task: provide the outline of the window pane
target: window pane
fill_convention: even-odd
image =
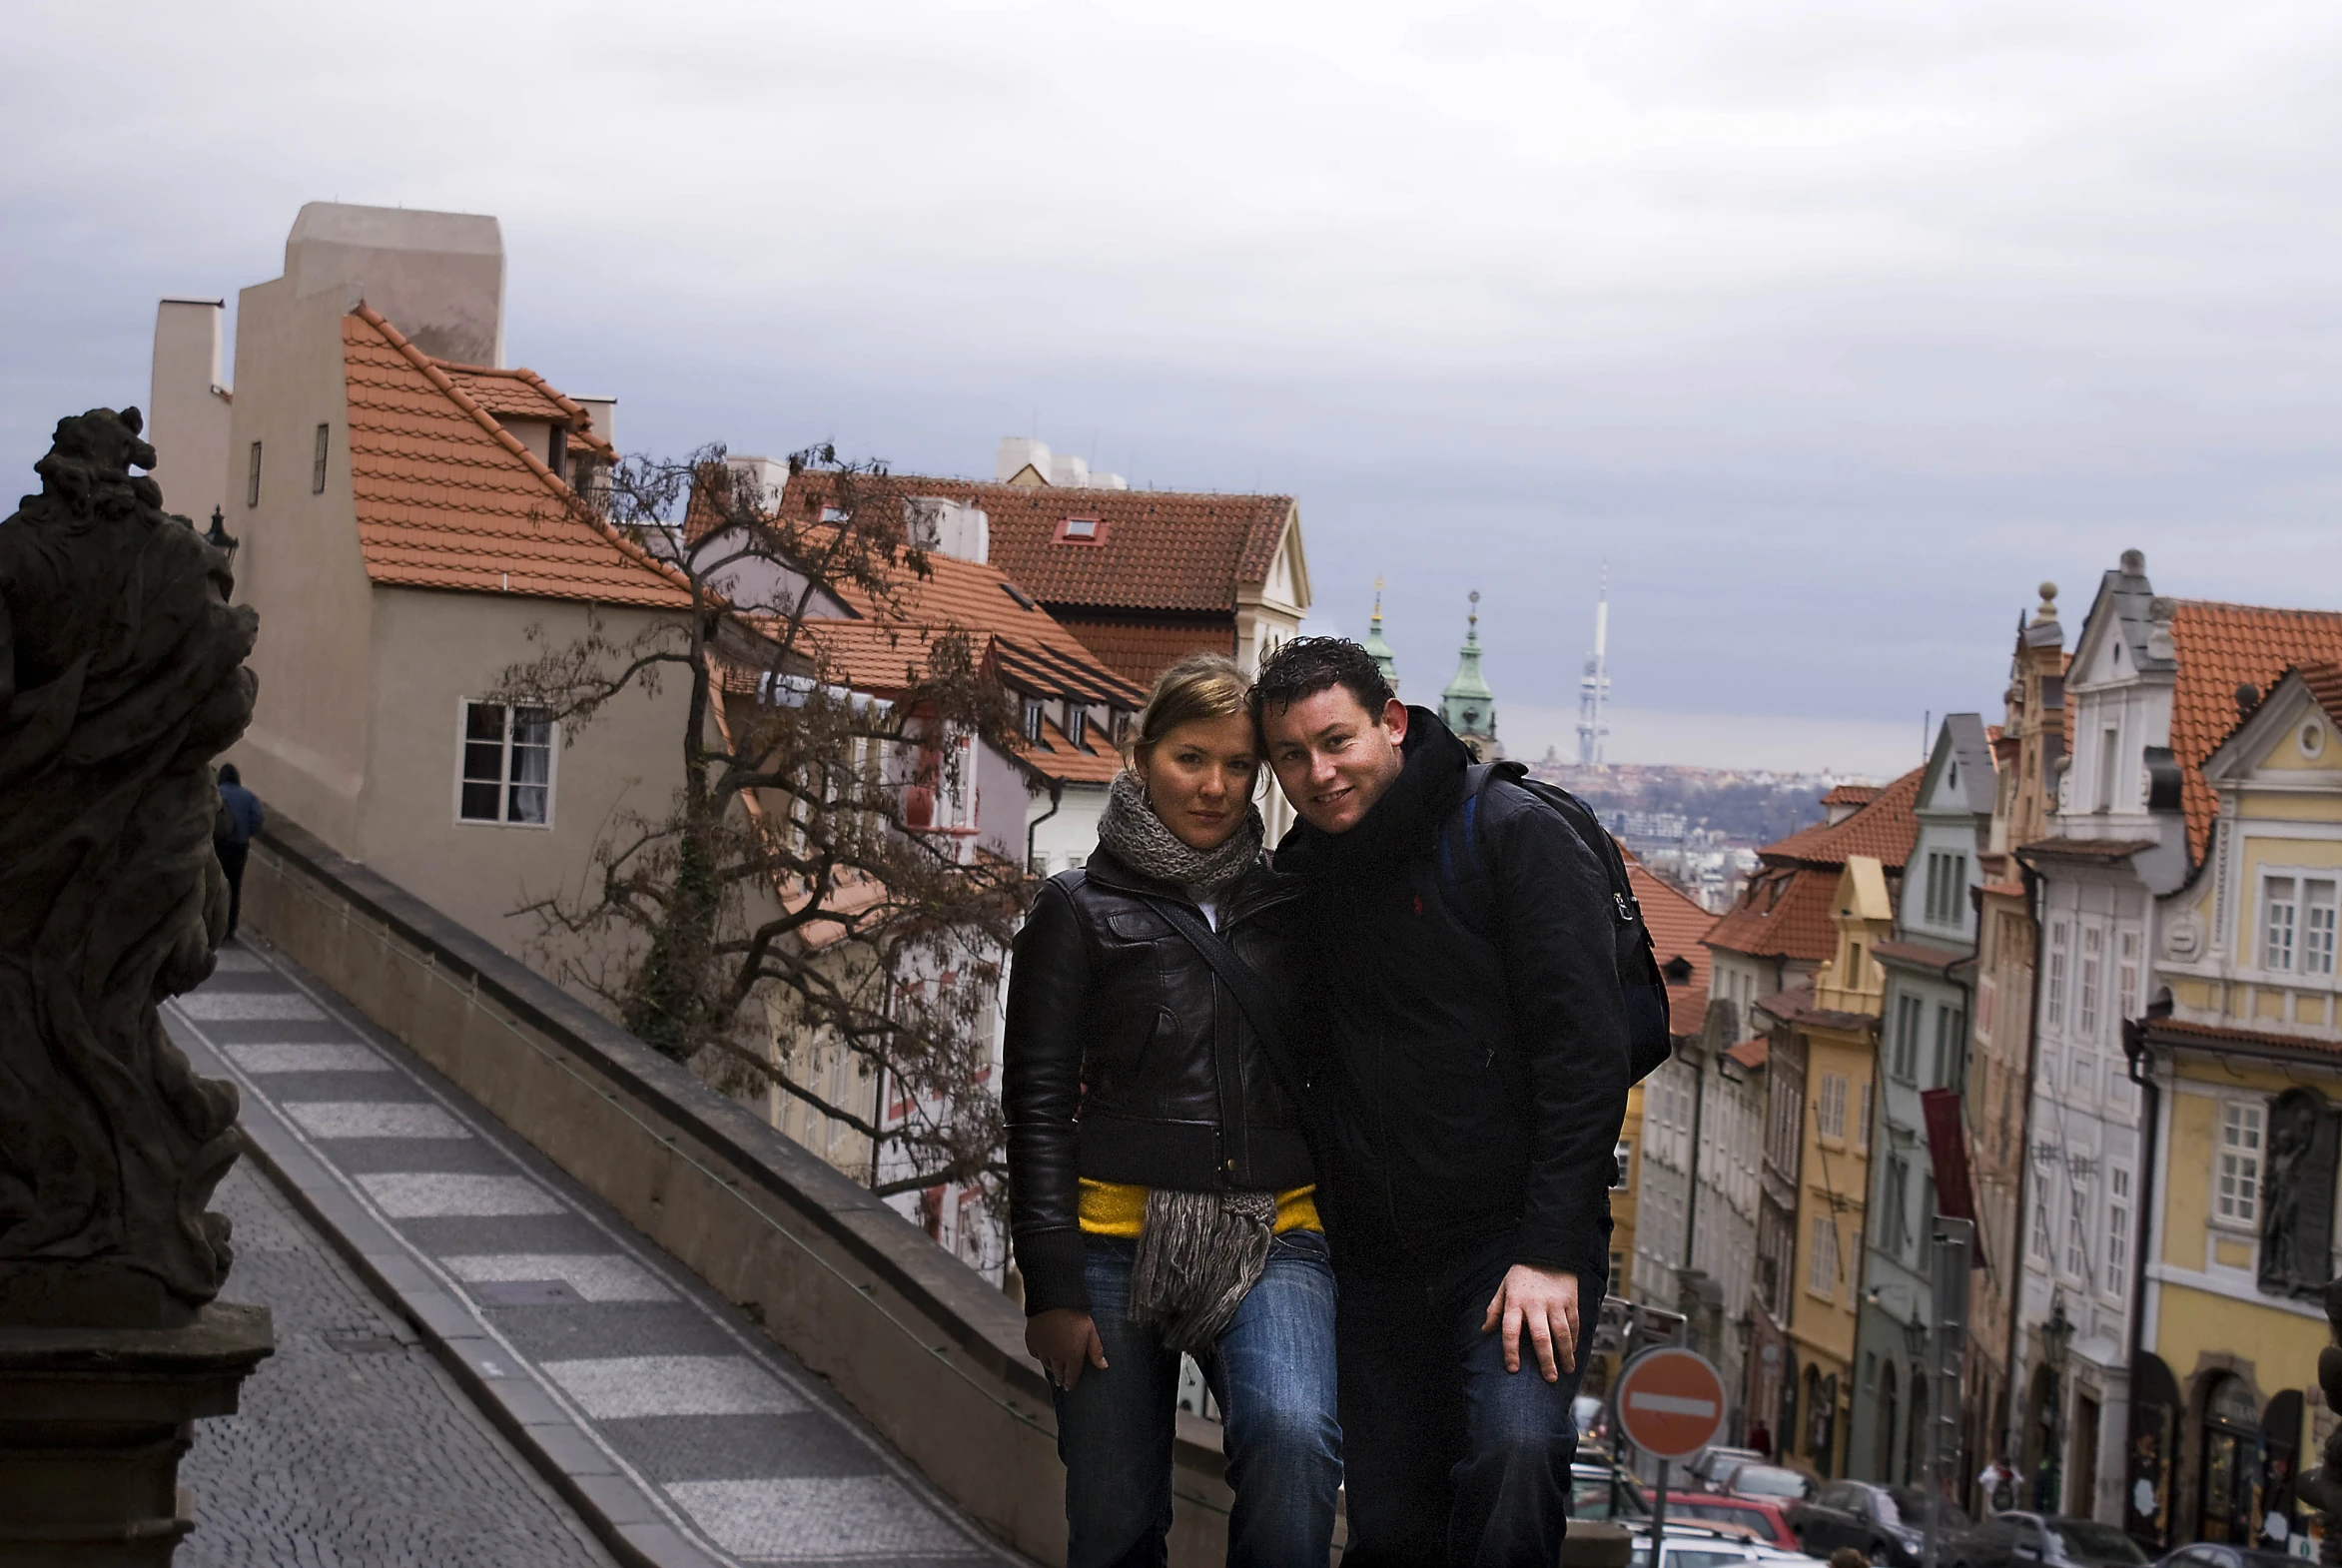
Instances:
[[[2300,968],[2304,974],[2329,975],[2333,974],[2336,951],[2336,884],[2331,881],[2306,881],[2304,888]]]
[[[548,818],[552,723],[548,711],[540,707],[527,706],[514,708],[509,801],[506,821],[541,824]]]
[[[2292,970],[2295,939],[2295,881],[2291,878],[2269,878],[2265,885],[2264,908],[2264,969],[2283,972]]]

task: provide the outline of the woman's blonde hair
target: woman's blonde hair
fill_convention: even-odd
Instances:
[[[1135,772],[1140,771],[1140,748],[1151,748],[1172,730],[1184,724],[1248,714],[1249,681],[1232,659],[1219,653],[1199,652],[1181,657],[1163,672],[1125,747],[1125,765]]]

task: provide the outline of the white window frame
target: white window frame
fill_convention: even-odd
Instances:
[[[1846,1074],[1824,1073],[1820,1077],[1816,1111],[1816,1130],[1819,1137],[1838,1142],[1845,1140],[1848,1081]]]
[[[2103,929],[2094,923],[2081,928],[2080,956],[2075,1016],[2076,1038],[2086,1041],[2096,1041],[2102,1014],[2104,962]]]
[[[2266,1155],[2267,1118],[2265,1105],[2259,1101],[2223,1100],[2219,1102],[2211,1176],[2210,1224],[2225,1229],[2257,1234],[2263,1163]]]
[[[1623,1192],[1632,1190],[1632,1141],[1622,1138],[1614,1145],[1614,1159],[1615,1163],[1614,1181],[1609,1190]]]
[[[2131,1231],[2131,1172],[2125,1167],[2109,1166],[2108,1174],[2107,1212],[2108,1236],[2107,1266],[2102,1284],[2103,1293],[2118,1303],[2125,1296],[2130,1265]]]
[[[557,719],[550,722],[545,797],[545,813],[543,822],[516,820],[500,815],[510,809],[513,713],[516,708],[543,704],[503,703],[464,697],[457,699],[456,730],[452,771],[451,815],[456,826],[466,828],[507,828],[531,831],[551,831],[556,827],[560,761],[562,750],[562,724]],[[465,783],[470,711],[474,706],[503,708],[504,715],[497,794],[498,818],[466,816],[463,801]]]
[[[2044,1024],[2051,1029],[2062,1029],[2065,1021],[2070,939],[2070,923],[2060,920],[2052,923],[2049,936],[2046,970],[2043,979]]]
[[[1809,1253],[1806,1285],[1808,1292],[1827,1298],[1835,1297],[1839,1270],[1839,1236],[1835,1216],[1826,1214],[1812,1215],[1808,1249]]]
[[[2254,955],[2261,972],[2331,983],[2336,973],[2337,898],[2342,894],[2342,872],[2326,868],[2262,867],[2259,876],[2259,896],[2256,902],[2258,929]],[[2313,885],[2327,890],[2324,900],[2312,900]],[[2291,891],[2281,901],[2275,888],[2285,884]],[[2281,954],[2277,939],[2281,929],[2283,938]]]
[[[2065,1217],[2066,1225],[2065,1243],[2063,1251],[2063,1273],[2076,1280],[2085,1280],[2087,1276],[2087,1190],[2083,1182],[2069,1178]]]

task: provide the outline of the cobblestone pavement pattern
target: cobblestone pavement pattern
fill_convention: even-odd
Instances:
[[[233,1220],[236,1260],[224,1296],[272,1308],[278,1348],[243,1386],[239,1415],[201,1421],[180,1477],[198,1493],[197,1528],[177,1553],[178,1568],[243,1568],[279,1564],[342,1568],[439,1565],[456,1568],[591,1568],[613,1563],[575,1516],[452,1385],[410,1329],[381,1305],[326,1241],[248,1162],[230,1173],[214,1203]]]
[[[720,1562],[967,1564],[1005,1559],[823,1385],[746,1322],[742,1314],[331,992],[266,951],[232,948],[209,983],[175,1002],[165,1017],[205,1069],[230,1075],[247,1095],[246,1116],[277,1115],[369,1214],[389,1225],[494,1342],[498,1360],[517,1367],[578,1423],[605,1467],[626,1478],[686,1539]]]

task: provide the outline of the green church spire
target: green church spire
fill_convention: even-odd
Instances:
[[[1379,574],[1375,580],[1375,600],[1368,633],[1363,645],[1394,692],[1398,689],[1399,683],[1393,651],[1384,639],[1382,625],[1381,596],[1384,582]]]
[[[1477,634],[1477,605],[1481,596],[1476,589],[1470,595],[1471,606],[1466,639],[1462,646],[1457,671],[1442,694],[1442,716],[1449,728],[1459,736],[1481,761],[1493,760],[1502,756],[1496,738],[1495,699],[1480,669],[1481,650]]]

